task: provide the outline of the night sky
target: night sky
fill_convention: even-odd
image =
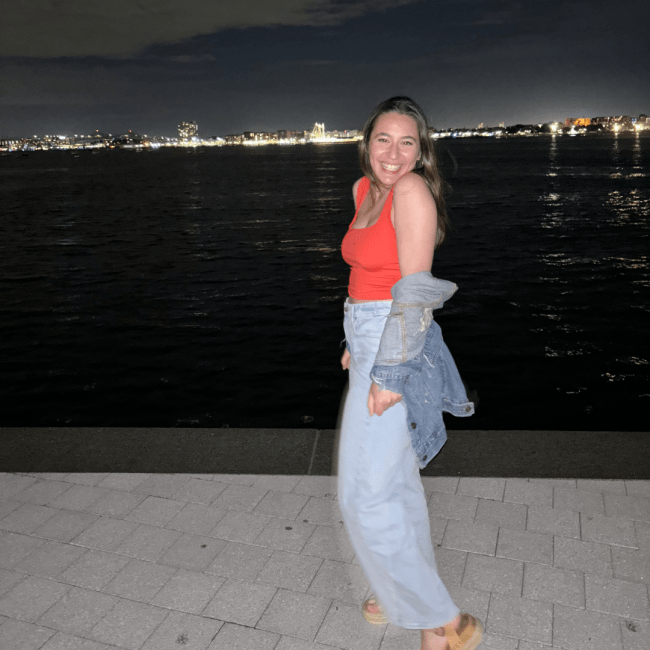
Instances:
[[[648,0],[588,1],[574,0],[116,0],[0,0],[0,137],[103,132],[174,136],[181,120],[197,121],[201,137],[255,130],[310,129],[317,120],[329,130],[361,128],[370,110],[380,101],[395,94],[410,95],[423,106],[433,127],[441,128],[556,121],[572,117],[650,113],[650,4]]]

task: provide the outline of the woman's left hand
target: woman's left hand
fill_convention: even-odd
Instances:
[[[368,398],[368,407],[370,416],[375,414],[381,416],[386,410],[402,400],[402,395],[386,390],[382,390],[373,382],[371,385]]]

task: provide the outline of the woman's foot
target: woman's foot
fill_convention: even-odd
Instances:
[[[442,627],[425,630],[421,630],[421,650],[474,650],[481,643],[483,627],[480,621],[471,615],[463,613]]]
[[[363,603],[362,609],[362,613],[367,622],[375,624],[383,624],[388,623],[388,619],[385,615],[378,601],[373,597],[372,597]]]

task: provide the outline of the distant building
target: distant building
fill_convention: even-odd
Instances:
[[[582,126],[589,126],[593,120],[591,118],[587,118],[583,117],[584,118],[566,118],[565,123],[565,127],[577,126],[575,127]]]
[[[198,127],[196,122],[181,122],[178,127],[178,134],[179,140],[184,141],[189,141],[198,136]]]

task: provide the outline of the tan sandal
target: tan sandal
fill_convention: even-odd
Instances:
[[[384,613],[380,604],[376,598],[371,597],[362,604],[362,613],[366,621],[370,623],[379,625],[388,623],[389,620]],[[369,611],[368,606],[374,606],[379,610],[376,612]]]
[[[462,613],[461,620],[457,631],[451,623],[434,630],[435,634],[439,636],[445,636],[447,639],[447,650],[475,650],[482,640],[483,626],[480,620],[466,613]]]

